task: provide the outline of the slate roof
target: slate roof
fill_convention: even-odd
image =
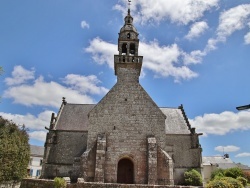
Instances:
[[[165,124],[165,128],[166,134],[190,134],[190,131],[182,113],[181,109],[177,108],[160,108],[160,109],[166,116]]]
[[[68,103],[64,105],[63,104],[58,114],[57,120],[55,126],[56,130],[88,131],[88,113],[94,108],[95,104],[72,104]],[[186,122],[182,113],[181,109],[177,108],[160,108],[160,109],[166,116],[165,124],[166,128],[166,134],[190,134],[187,123]]]
[[[210,157],[202,157],[203,166],[204,165],[217,165],[218,168],[225,169],[236,167],[238,166],[229,158],[225,158],[224,156],[212,156]]]
[[[30,145],[30,148],[31,156],[43,157],[44,153],[44,147],[40,146]]]
[[[202,157],[202,161],[203,165],[217,165],[218,168],[225,169],[238,167],[242,169],[243,170],[250,170],[250,167],[246,166],[248,165],[244,165],[239,163],[234,163],[230,158],[226,158],[223,156],[212,156],[208,157]]]
[[[56,129],[59,130],[64,130],[83,131],[87,131],[88,129],[88,113],[92,110],[95,105],[96,104],[72,104],[68,103],[64,105],[63,105],[58,114],[57,120],[55,126]]]

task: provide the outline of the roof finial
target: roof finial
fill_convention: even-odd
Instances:
[[[130,14],[130,10],[131,0],[128,0],[128,14]]]

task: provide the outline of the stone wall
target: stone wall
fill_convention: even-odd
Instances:
[[[52,179],[57,176],[63,177],[72,176],[79,177],[80,169],[80,158],[86,149],[87,141],[87,131],[64,131],[58,130],[54,132],[53,141],[50,143],[46,143],[47,146],[45,156],[43,167],[42,178],[47,178]]]
[[[109,188],[196,188],[192,186],[175,186],[159,185],[155,185],[129,184],[123,184],[105,183],[99,183],[81,182],[83,183],[69,184],[68,183],[67,188]],[[54,188],[53,185],[54,180],[49,180],[27,179],[23,179],[20,188]],[[201,187],[195,187],[198,188],[203,188]]]
[[[139,74],[138,70],[118,68],[117,72],[119,80],[117,83],[101,101],[93,108],[89,114],[89,120],[90,124],[88,134],[88,149],[90,149],[96,142],[98,135],[105,133],[106,135],[106,146],[105,150],[106,156],[106,160],[104,166],[105,171],[104,174],[104,182],[112,183],[117,182],[117,164],[121,159],[126,158],[132,161],[134,166],[134,183],[141,184],[148,184],[148,165],[147,138],[151,136],[155,136],[157,144],[163,148],[164,148],[165,128],[165,116],[143,88],[138,82],[137,77],[138,79]]]
[[[21,184],[20,188],[54,188],[54,181],[52,180],[36,179],[23,179],[21,183]]]
[[[19,188],[20,186],[20,182],[16,182],[10,181],[8,182],[0,182],[0,188]]]

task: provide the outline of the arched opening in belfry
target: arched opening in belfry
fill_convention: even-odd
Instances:
[[[123,43],[122,46],[122,55],[126,55],[127,53],[127,43]]]
[[[135,55],[135,45],[136,44],[132,43],[130,45],[130,55]]]
[[[131,160],[127,158],[125,158],[121,159],[118,163],[117,174],[117,183],[126,184],[133,184],[134,182],[134,165],[132,161]]]
[[[130,39],[130,33],[128,33],[127,36],[128,39]]]

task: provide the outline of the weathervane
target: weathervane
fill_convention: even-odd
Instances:
[[[128,7],[130,10],[131,1],[132,0],[128,0]]]

